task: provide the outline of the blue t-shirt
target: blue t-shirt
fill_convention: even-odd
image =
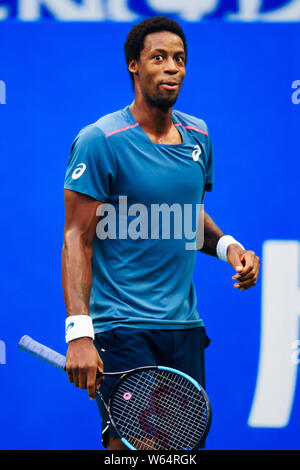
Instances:
[[[90,312],[96,334],[120,326],[137,328],[176,329],[197,327],[203,325],[196,308],[197,301],[193,280],[196,251],[186,247],[197,227],[197,214],[204,190],[211,190],[213,183],[213,159],[211,142],[204,121],[175,110],[172,115],[173,122],[182,136],[182,144],[170,145],[153,143],[132,115],[128,107],[103,117],[80,131],[72,145],[65,181],[64,188],[88,195],[105,204],[98,223],[93,244],[92,270],[93,276],[90,303]],[[184,226],[186,219],[188,227],[186,231]]]

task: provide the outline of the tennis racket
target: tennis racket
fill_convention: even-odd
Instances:
[[[203,388],[190,376],[172,368],[161,366],[147,366],[120,372],[103,372],[103,376],[121,376],[113,387],[108,404],[105,402],[101,394],[101,388],[96,390],[96,394],[100,397],[109,415],[110,421],[120,437],[121,441],[131,450],[195,450],[199,448],[209,432],[211,421],[211,407],[209,399]],[[25,335],[19,340],[18,347],[61,369],[66,371],[66,357]]]

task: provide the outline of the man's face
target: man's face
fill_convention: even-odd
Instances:
[[[185,75],[185,54],[183,41],[179,36],[170,32],[164,31],[149,34],[145,37],[144,46],[140,54],[140,59],[137,61],[131,61],[129,65],[129,70],[135,74],[135,85],[139,87],[142,94],[149,104],[166,111],[175,104]]]

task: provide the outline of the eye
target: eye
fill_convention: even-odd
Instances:
[[[176,61],[180,63],[184,63],[184,58],[182,56],[178,56],[176,59]]]
[[[163,59],[162,55],[160,53],[159,55],[155,55],[154,57],[155,61],[159,61]]]

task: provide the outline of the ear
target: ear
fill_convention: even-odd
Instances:
[[[130,60],[128,67],[129,72],[131,72],[133,74],[138,74],[138,68],[139,70],[138,63],[137,61],[132,59],[133,60]]]

